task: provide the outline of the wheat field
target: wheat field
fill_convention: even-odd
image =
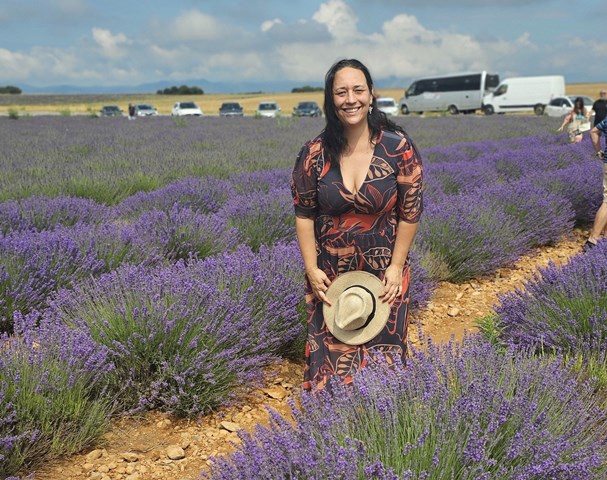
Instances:
[[[270,100],[275,101],[279,104],[284,115],[290,115],[298,102],[306,100],[316,101],[322,107],[323,99],[323,92],[311,92],[309,93],[252,93],[230,94],[178,95],[139,94],[57,95],[33,94],[11,95],[6,94],[0,95],[0,115],[6,115],[10,112],[15,112],[21,116],[44,114],[77,115],[88,114],[92,115],[98,112],[103,105],[117,105],[126,112],[129,103],[148,103],[153,105],[161,115],[169,115],[174,102],[191,100],[197,103],[206,115],[218,115],[219,106],[225,101],[238,101],[243,107],[246,115],[254,115],[258,102]],[[566,90],[567,95],[586,95],[592,98],[597,98],[600,89],[607,89],[607,83],[579,83],[567,85]],[[404,92],[404,88],[398,89],[379,89],[375,90],[377,96],[394,97],[397,102]]]

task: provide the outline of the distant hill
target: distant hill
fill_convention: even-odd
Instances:
[[[153,93],[177,85],[199,86],[206,93],[238,93],[261,92],[290,92],[293,88],[302,86],[305,82],[280,81],[262,82],[213,82],[202,79],[191,79],[180,81],[163,81],[153,82],[136,85],[102,86],[89,86],[85,87],[73,85],[56,85],[43,87],[28,85],[19,85],[23,92],[29,94],[106,94],[137,93],[146,94]],[[315,86],[322,86],[322,84],[316,84]]]
[[[155,93],[159,90],[181,85],[196,86],[202,88],[205,93],[240,93],[267,92],[286,93],[295,88],[307,85],[314,87],[324,87],[324,81],[314,82],[304,81],[300,82],[288,81],[268,81],[214,82],[203,79],[191,79],[176,81],[160,81],[134,85],[104,86],[89,86],[85,87],[73,85],[57,85],[47,86],[19,85],[23,92],[27,94],[132,94],[145,94]],[[376,79],[375,83],[378,88],[390,89],[395,88],[404,88],[410,83],[410,79],[400,79],[393,77],[383,79]]]

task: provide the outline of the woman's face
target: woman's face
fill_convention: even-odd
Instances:
[[[338,71],[335,75],[333,87],[333,99],[336,113],[338,118],[345,128],[359,125],[362,122],[367,122],[367,117],[372,99],[372,95],[368,87],[366,79],[362,71],[351,67],[345,67]]]

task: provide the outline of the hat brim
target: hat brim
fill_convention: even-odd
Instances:
[[[331,307],[323,302],[323,315],[325,324],[333,336],[340,341],[346,344],[353,345],[360,345],[369,342],[379,334],[385,326],[389,317],[391,309],[390,303],[384,302],[379,297],[384,292],[384,285],[378,277],[368,272],[360,271],[352,271],[340,275],[332,282],[325,294],[332,304]],[[375,298],[375,315],[368,325],[359,330],[344,330],[339,328],[335,322],[335,317],[337,300],[342,293],[348,288],[360,285],[371,291]]]

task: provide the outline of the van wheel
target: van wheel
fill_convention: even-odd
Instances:
[[[485,115],[491,115],[495,113],[494,107],[491,105],[485,105],[483,108]]]
[[[407,105],[403,104],[402,106],[401,104],[401,113],[404,115],[408,115],[410,113],[408,108]]]
[[[544,105],[540,104],[538,104],[534,106],[534,113],[537,115],[543,115],[544,111]]]
[[[458,108],[454,105],[450,105],[448,108],[448,110],[449,114],[453,115],[457,115],[459,112]]]

